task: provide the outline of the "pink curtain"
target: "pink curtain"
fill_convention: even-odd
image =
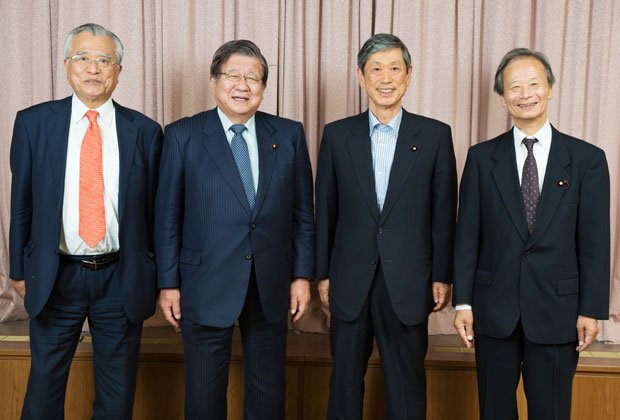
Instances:
[[[72,28],[89,21],[99,23],[116,33],[126,46],[123,68],[114,98],[124,105],[140,110],[164,124],[215,106],[208,84],[210,58],[218,45],[233,38],[249,38],[260,46],[270,65],[269,81],[262,110],[304,122],[312,163],[316,162],[323,124],[367,109],[367,98],[359,90],[355,75],[357,50],[371,34],[381,32],[396,33],[408,46],[413,56],[413,80],[403,104],[410,111],[437,118],[452,125],[459,174],[469,146],[499,134],[510,127],[510,120],[492,89],[494,71],[504,53],[519,45],[542,51],[549,57],[557,78],[549,111],[550,121],[562,131],[584,139],[606,150],[612,181],[612,266],[610,320],[602,323],[601,339],[620,343],[620,256],[619,191],[620,159],[620,98],[613,86],[620,72],[620,2],[610,0],[533,2],[529,0],[488,1],[356,0],[234,0],[141,0],[78,1],[74,0],[0,0],[0,36],[6,45],[0,58],[0,87],[4,112],[0,113],[0,321],[25,318],[24,307],[7,285],[10,184],[9,151],[15,111],[39,102],[70,95],[62,60],[64,37]],[[299,326],[303,330],[326,330],[326,318],[315,299],[310,316]],[[431,317],[430,333],[451,333],[452,308]]]

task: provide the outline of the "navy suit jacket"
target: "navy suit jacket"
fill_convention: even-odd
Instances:
[[[457,186],[455,160],[450,127],[442,122],[403,111],[388,187],[382,212],[378,209],[372,160],[368,112],[325,125],[320,150],[316,185],[317,227],[317,279],[330,278],[330,310],[332,315],[343,321],[351,321],[358,316],[367,297],[379,259],[382,266],[389,295],[396,315],[406,326],[425,322],[434,305],[432,293],[432,281],[450,283],[452,279],[452,256]]]
[[[250,209],[238,170],[216,108],[170,124],[166,127],[160,174],[160,182],[156,202],[156,242],[159,288],[181,288],[182,317],[201,325],[228,327],[239,317],[244,304],[252,265],[254,265],[259,294],[265,316],[272,323],[287,317],[290,298],[290,283],[293,277],[311,278],[314,274],[314,230],[312,173],[302,124],[261,112],[255,114],[259,159],[259,178],[255,206]]]
[[[26,280],[25,306],[31,318],[36,317],[45,305],[55,282],[59,264],[59,246],[61,230],[67,149],[72,99],[68,98],[42,103],[18,112],[15,120],[10,157],[12,176],[10,233],[9,243],[10,257],[10,278]],[[139,323],[154,313],[155,308],[156,282],[154,254],[153,211],[158,172],[158,166],[163,137],[161,127],[157,123],[138,112],[114,103],[119,151],[119,190],[118,207],[120,254],[118,269],[122,286],[124,311],[132,322]]]
[[[608,316],[610,271],[609,174],[604,151],[592,145],[559,132],[552,126],[552,141],[533,234],[528,232],[517,170],[512,130],[470,148],[462,178],[455,248],[455,274],[453,304],[466,303],[473,306],[475,332],[502,339],[511,334],[520,318],[525,335],[529,340],[543,344],[567,343],[576,340],[576,321],[579,314],[605,320]]]

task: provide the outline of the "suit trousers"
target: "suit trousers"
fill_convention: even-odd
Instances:
[[[66,388],[70,365],[77,346],[85,319],[88,318],[92,339],[95,393],[93,419],[102,420],[131,419],[132,413],[142,324],[131,324],[123,309],[120,284],[116,263],[100,270],[90,270],[77,264],[61,262],[52,292],[42,312],[30,321],[31,370],[21,418],[25,420],[52,420],[63,419]]]
[[[495,338],[478,334],[476,336],[476,352],[475,352],[481,420],[495,420],[499,419],[518,420],[516,392],[521,372],[522,373],[529,420],[570,420],[572,384],[577,365],[579,353],[575,350],[577,342],[553,345],[533,343],[525,336],[520,320],[513,333],[505,338]]]
[[[327,420],[361,420],[364,394],[364,379],[373,347],[373,339],[376,338],[382,365],[387,409],[386,418],[390,420],[422,420],[426,418],[426,380],[424,362],[428,344],[428,324],[406,325],[400,321],[395,313],[387,290],[381,265],[379,265],[365,303],[359,316],[351,322],[344,322],[332,316],[330,330],[332,365]]]
[[[243,349],[244,387],[244,420],[283,420],[285,416],[286,354],[286,342],[288,330],[287,316],[283,316],[282,320],[274,324],[268,322],[264,315],[259,296],[254,269],[253,268],[243,309],[238,320]],[[189,320],[183,318],[182,325],[185,360],[185,420],[227,420],[227,390],[233,330],[234,326],[220,328],[196,324]]]

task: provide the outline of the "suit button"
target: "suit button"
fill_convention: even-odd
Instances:
[[[246,260],[251,260],[252,258],[252,254],[247,254],[245,257]]]
[[[371,259],[370,261],[370,265],[376,265],[377,261],[376,259]]]
[[[252,230],[256,229],[256,224],[252,223],[250,226],[250,227]]]
[[[383,227],[379,227],[378,232],[380,234],[382,234],[384,231]]]

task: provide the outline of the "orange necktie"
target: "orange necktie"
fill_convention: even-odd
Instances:
[[[82,142],[80,154],[79,197],[79,235],[89,247],[93,248],[105,237],[106,231],[104,199],[104,186],[101,133],[97,121],[98,111],[89,110],[85,113],[89,121],[89,125]]]

